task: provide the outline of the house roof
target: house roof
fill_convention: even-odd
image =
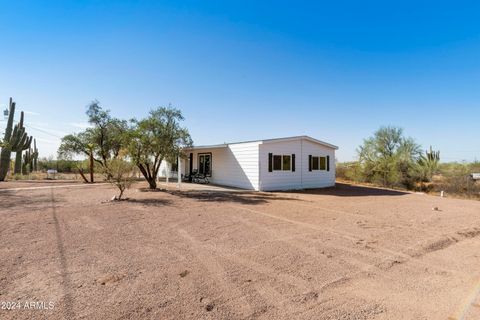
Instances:
[[[287,141],[303,140],[307,140],[311,142],[319,144],[336,150],[338,149],[338,146],[319,140],[313,138],[305,135],[300,136],[293,136],[289,137],[277,138],[258,140],[253,140],[227,143],[212,145],[194,146],[188,149],[204,149],[223,148],[228,147],[228,145],[236,144],[249,143],[257,142],[260,143],[271,143]]]

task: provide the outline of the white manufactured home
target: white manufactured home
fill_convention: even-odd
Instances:
[[[198,146],[186,150],[187,158],[180,160],[180,173],[187,174],[194,172],[206,175],[211,183],[259,191],[265,191],[327,187],[335,185],[335,151],[339,147],[307,136],[292,137],[203,146]],[[176,164],[170,170],[166,170],[172,165],[163,163],[160,169],[159,175],[165,177],[172,170],[175,175],[179,164]]]

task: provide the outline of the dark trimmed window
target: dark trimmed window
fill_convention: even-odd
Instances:
[[[311,171],[323,171],[328,170],[327,167],[327,157],[319,156],[312,156],[311,159],[311,163],[310,165]]]
[[[319,170],[319,157],[312,157],[312,170]]]
[[[282,158],[282,170],[285,171],[290,171],[291,169],[291,156],[289,155],[283,155]]]
[[[275,155],[271,154],[270,153],[269,158],[272,164],[272,169],[274,170],[270,170],[270,164],[269,167],[269,171],[295,171],[293,161],[293,156],[295,155]]]
[[[326,157],[320,157],[320,170],[324,170],[328,169],[326,167]]]
[[[273,155],[273,169],[274,171],[278,171],[282,170],[282,156],[280,155]]]

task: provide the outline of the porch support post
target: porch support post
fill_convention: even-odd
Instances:
[[[178,160],[177,177],[177,185],[179,190],[181,187],[181,183],[182,177],[181,179],[182,171],[182,161],[180,156],[178,156]]]
[[[169,181],[170,169],[170,165],[167,161],[166,164],[165,168],[166,176],[166,183],[168,186]]]

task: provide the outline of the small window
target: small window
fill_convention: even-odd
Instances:
[[[317,156],[313,156],[312,158],[311,156],[311,167],[312,171],[325,170],[327,170],[327,164],[326,157]]]
[[[273,169],[274,171],[278,171],[282,170],[282,156],[280,155],[274,155],[273,158]]]
[[[326,157],[320,157],[320,170],[326,170]]]
[[[291,169],[291,156],[289,155],[283,155],[283,162],[282,160],[283,168],[282,166],[283,171],[290,171]]]
[[[292,156],[290,155],[273,155],[273,171],[292,171]]]
[[[319,170],[319,157],[312,157],[312,170]]]

